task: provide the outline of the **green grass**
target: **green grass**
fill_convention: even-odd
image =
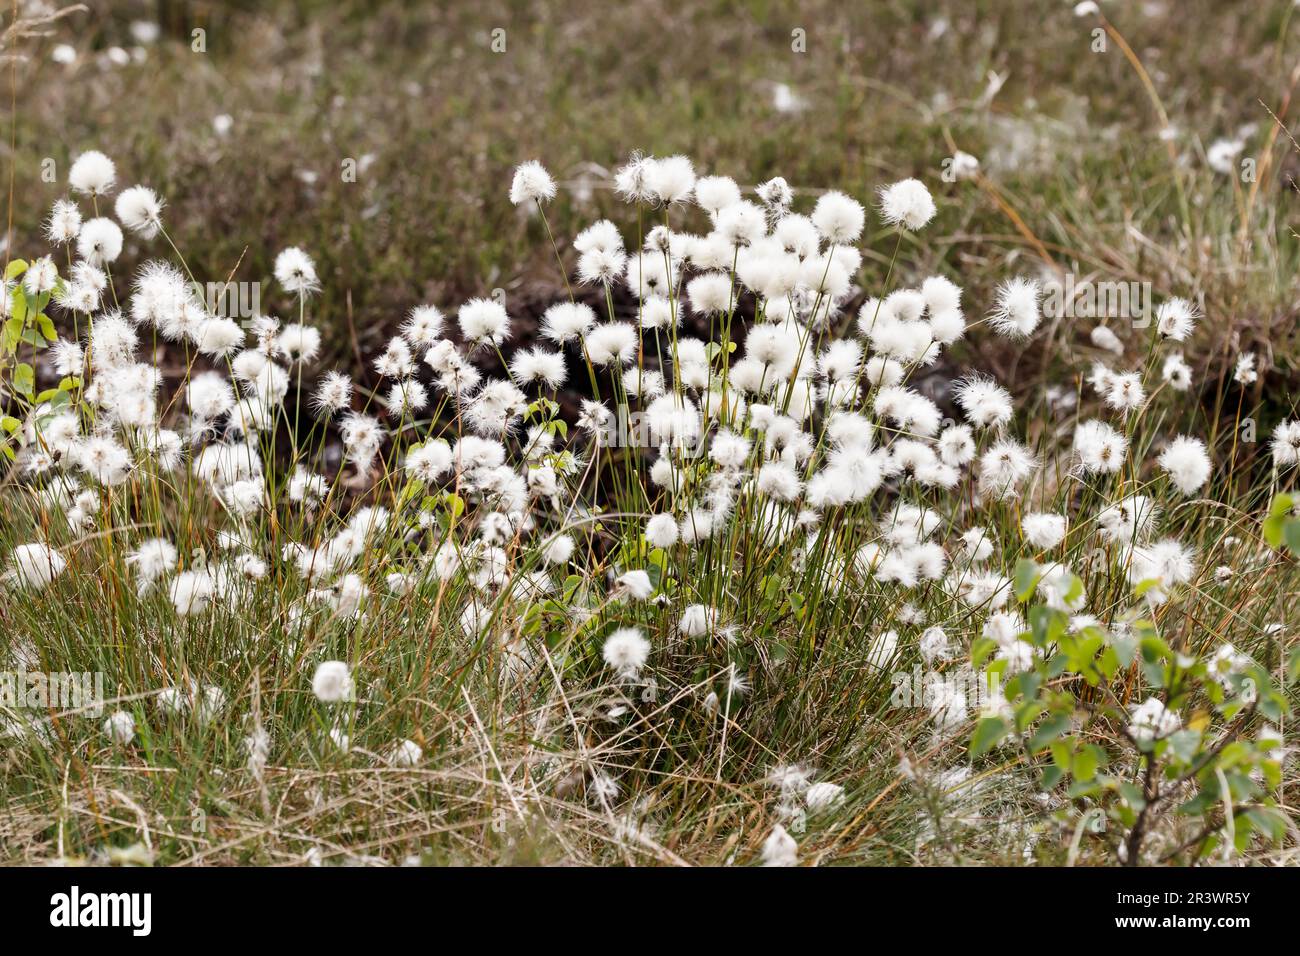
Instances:
[[[513,165],[538,157],[567,185],[547,212],[570,267],[569,236],[606,214],[635,239],[635,221],[599,182],[633,150],[689,153],[701,168],[754,184],[779,173],[797,187],[846,189],[868,203],[877,185],[915,174],[934,189],[941,213],[921,236],[905,238],[891,271],[894,238],[870,215],[859,282],[865,296],[942,272],[961,282],[974,319],[1006,276],[1056,269],[1199,299],[1207,317],[1187,351],[1198,385],[1187,399],[1164,392],[1133,427],[1133,455],[1147,460],[1157,438],[1183,431],[1210,437],[1220,468],[1205,499],[1169,505],[1165,530],[1198,549],[1203,569],[1187,599],[1158,617],[1166,638],[1181,651],[1209,653],[1225,638],[1272,669],[1294,640],[1295,562],[1258,551],[1258,522],[1271,494],[1266,448],[1238,440],[1237,419],[1254,418],[1261,439],[1296,407],[1295,238],[1287,219],[1296,154],[1256,99],[1277,111],[1286,89],[1286,3],[1234,8],[1202,0],[1151,17],[1117,6],[1114,22],[1149,70],[1188,165],[1170,165],[1151,100],[1118,48],[1090,54],[1092,21],[1072,18],[1068,3],[806,4],[796,19],[765,3],[640,4],[614,14],[496,2],[442,10],[307,3],[256,10],[191,4],[188,23],[208,30],[203,55],[175,39],[150,47],[145,65],[102,71],[92,61],[153,5],[97,5],[22,46],[33,58],[17,67],[12,256],[30,258],[44,248],[35,225],[62,190],[71,156],[95,146],[117,158],[122,185],[143,181],[167,197],[166,226],[199,278],[263,281],[267,305],[288,321],[296,308],[269,280],[274,253],[296,243],[315,255],[325,288],[309,309],[329,339],[322,366],[343,365],[361,374],[410,305],[430,300],[447,309],[499,287],[524,326],[565,291],[541,222],[504,201]],[[113,497],[52,593],[4,592],[0,629],[38,649],[42,670],[100,670],[136,719],[140,737],[126,756],[80,715],[61,720],[54,745],[5,745],[0,837],[7,862],[90,857],[142,843],[158,863],[298,863],[311,851],[327,861],[750,863],[778,815],[769,770],[797,762],[846,787],[846,805],[799,836],[802,861],[875,864],[1064,862],[1078,809],[1059,795],[1037,801],[1036,777],[1013,752],[982,759],[965,782],[905,779],[902,756],[937,770],[965,765],[964,741],[934,741],[925,711],[891,709],[889,675],[867,665],[872,636],[898,626],[909,670],[919,627],[898,625],[902,597],[883,588],[827,589],[830,550],[764,546],[749,509],[728,543],[671,558],[662,577],[664,608],[607,603],[604,572],[639,565],[639,518],[597,520],[580,532],[587,574],[540,614],[506,601],[498,620],[546,643],[521,686],[502,678],[502,648],[461,633],[467,583],[427,581],[405,596],[377,597],[361,625],[319,615],[300,628],[287,615],[306,587],[282,566],[222,611],[178,619],[160,592],[138,597],[123,553],[150,528],[166,529],[190,564],[199,546],[216,555],[212,502],[189,483],[148,475]],[[1047,323],[1023,351],[975,334],[945,357],[944,373],[988,369],[1021,398],[1016,428],[1048,464],[1033,491],[1044,510],[1079,502],[1056,457],[1083,413],[1054,411],[1041,400],[1044,384],[1076,385],[1093,356],[1085,324]],[[608,629],[635,621],[652,638],[657,696],[623,700],[598,659]],[[332,716],[309,690],[314,661],[347,659],[360,680],[351,755],[340,755],[323,737]],[[1084,530],[1058,556],[1081,574],[1098,616],[1116,617],[1128,605],[1128,585]],[[1250,120],[1261,124],[1247,152],[1269,160],[1259,192],[1204,167],[1200,146]],[[229,703],[213,723],[162,719],[151,697],[159,687],[193,680],[222,687]],[[23,541],[74,537],[30,504],[9,473],[0,554]],[[672,630],[683,604],[714,603],[742,632],[734,653],[717,637],[688,643]],[[979,635],[973,613],[932,588],[912,600],[966,643]],[[725,722],[701,705],[734,662],[754,685]],[[407,543],[389,537],[357,566],[379,592],[385,572],[412,566]],[[827,539],[847,555],[868,537],[879,502],[831,521]],[[1016,509],[999,505],[986,516],[1008,575],[1020,553]],[[608,458],[600,466],[623,481],[610,510],[646,510],[634,459]],[[944,183],[939,177],[950,142],[982,158],[984,180]],[[244,737],[260,723],[273,737],[270,764],[260,778],[245,769]],[[1264,374],[1250,390],[1229,383],[1237,352],[1260,350]],[[418,769],[389,768],[378,758],[403,737],[425,750]],[[321,531],[305,517],[282,515],[257,530],[291,539]],[[796,115],[772,109],[771,82],[786,82],[808,105]],[[591,790],[593,767],[619,776],[620,796],[607,807]],[[54,41],[73,42],[82,56],[71,70],[48,61]],[[341,161],[374,154],[357,183],[340,181]],[[1252,844],[1249,860],[1290,859],[1292,836],[1280,848]],[[1087,838],[1080,862],[1114,862],[1101,839]],[[980,103],[990,70],[1008,78],[991,103]],[[1123,329],[1131,361],[1145,354],[1142,334]],[[636,840],[615,837],[625,814],[644,827]],[[130,241],[123,266],[160,253]],[[211,131],[217,112],[236,117],[228,139]],[[1241,570],[1225,587],[1211,580],[1216,563]],[[1157,842],[1186,835],[1173,819],[1162,820]],[[39,180],[43,157],[56,159],[58,184]],[[507,28],[507,52],[490,51],[490,30]],[[1294,806],[1295,770],[1287,768],[1281,800]],[[807,53],[790,51],[793,28],[807,30]],[[1289,628],[1280,641],[1263,630],[1277,620]]]

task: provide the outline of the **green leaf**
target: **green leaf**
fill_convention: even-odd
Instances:
[[[28,306],[25,294],[20,286],[14,289],[12,293],[11,316],[19,323],[20,327],[25,326],[28,313]]]
[[[16,392],[30,399],[33,395],[35,378],[34,371],[31,365],[26,363],[20,363],[15,367],[12,378],[13,387]]]
[[[1063,613],[1042,605],[1038,605],[1030,609],[1029,615],[1030,631],[1033,643],[1039,647],[1045,647],[1060,640],[1065,633],[1067,620]]]
[[[1035,720],[1041,715],[1045,708],[1039,699],[1032,699],[1017,706],[1014,711],[1015,729],[1021,733]]]
[[[1295,504],[1295,499],[1291,494],[1279,493],[1271,501],[1267,518],[1262,522],[1262,533],[1270,547],[1277,548],[1281,545],[1285,531],[1285,527],[1292,514]]]
[[[1089,781],[1093,779],[1100,768],[1105,766],[1107,762],[1106,752],[1099,746],[1092,744],[1085,744],[1075,755],[1072,767],[1072,773],[1077,781]]]
[[[24,272],[28,268],[28,264],[25,260],[19,259],[11,260],[5,270],[4,276],[6,280],[12,280]]]
[[[1286,817],[1275,809],[1267,807],[1256,807],[1244,810],[1244,815],[1249,819],[1256,829],[1263,833],[1273,842],[1280,842],[1286,834],[1287,826]]]
[[[1026,671],[1010,679],[1007,683],[1005,694],[1009,700],[1013,700],[1018,696],[1022,695],[1028,700],[1036,700],[1043,677],[1036,671]],[[1044,708],[1040,703],[1040,711]],[[1024,729],[1023,724],[1019,729]]]
[[[1135,784],[1127,781],[1123,781],[1118,784],[1118,789],[1126,804],[1134,810],[1139,812],[1146,806],[1146,802],[1142,792]]]
[[[1059,767],[1064,770],[1069,770],[1073,757],[1073,750],[1068,742],[1061,740],[1056,740],[1050,746],[1050,751],[1053,762]]]
[[[1166,642],[1152,631],[1142,638],[1139,645],[1144,660],[1151,662],[1163,661],[1173,656],[1173,652]]]
[[[37,326],[42,336],[50,343],[58,342],[58,333],[53,322],[47,314],[42,312],[36,316]]]
[[[1068,650],[1071,669],[1089,676],[1096,676],[1092,666],[1093,660],[1097,653],[1103,647],[1103,642],[1100,636],[1092,636],[1076,640]]]
[[[452,515],[457,519],[463,514],[466,509],[465,501],[457,494],[449,491],[445,493],[444,501]]]
[[[1270,548],[1279,548],[1282,543],[1286,518],[1282,516],[1268,516],[1262,523],[1262,534]]]
[[[1199,748],[1201,737],[1200,731],[1188,728],[1175,732],[1168,737],[1170,747],[1176,757],[1184,763],[1190,763],[1194,758]]]
[[[1286,673],[1287,683],[1294,683],[1300,679],[1300,645],[1291,651],[1288,657]]]
[[[972,642],[970,652],[972,667],[976,670],[980,669],[997,648],[997,644],[992,638],[980,637]]]
[[[1029,741],[1029,748],[1031,752],[1036,752],[1049,745],[1069,729],[1070,725],[1070,716],[1064,713],[1050,714],[1043,720]]]
[[[15,317],[11,317],[5,321],[3,328],[3,349],[5,353],[13,352],[21,340],[23,329],[23,321]]]
[[[1093,754],[1085,748],[1075,754],[1071,767],[1072,774],[1076,780],[1089,781],[1095,776],[1098,766]]]
[[[1016,564],[1013,579],[1013,586],[1017,599],[1022,603],[1027,602],[1036,587],[1039,577],[1038,565],[1030,559],[1019,559]]]
[[[1000,742],[1007,732],[1008,728],[1004,719],[997,716],[982,718],[977,725],[970,746],[970,752],[972,756],[979,756],[989,751]]]
[[[1114,639],[1111,645],[1122,667],[1127,667],[1131,665],[1136,655],[1137,647],[1136,639],[1128,637]]]
[[[418,495],[423,486],[423,481],[416,479],[406,481],[401,491],[397,503],[397,507],[399,510],[403,508],[413,499]]]
[[[1085,779],[1078,779],[1067,789],[1067,796],[1071,799],[1077,799],[1094,796],[1101,791],[1101,785],[1099,781],[1094,778]]]
[[[1294,519],[1290,519],[1285,523],[1283,533],[1284,541],[1293,554],[1300,555],[1300,520]]]
[[[1134,587],[1134,595],[1141,598],[1151,590],[1160,586],[1162,582],[1159,578],[1149,578],[1141,581]]]
[[[1097,667],[1103,677],[1108,681],[1112,679],[1121,667],[1118,654],[1116,650],[1113,646],[1107,646],[1097,661]]]
[[[16,432],[21,425],[21,423],[18,419],[11,416],[5,416],[0,419],[0,428],[3,428],[7,433],[12,434]]]

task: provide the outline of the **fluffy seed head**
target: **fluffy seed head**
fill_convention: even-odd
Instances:
[[[348,666],[344,661],[330,660],[319,663],[313,675],[312,682],[312,690],[317,699],[323,703],[339,703],[352,699],[354,692],[354,683]]]
[[[458,313],[458,321],[462,334],[467,341],[476,344],[487,344],[500,345],[510,334],[510,320],[504,306],[491,299],[475,298],[462,305]]]
[[[865,220],[865,213],[861,204],[843,193],[831,190],[819,197],[810,218],[818,233],[831,245],[850,244],[856,241],[861,234]]]
[[[892,225],[902,225],[915,232],[928,224],[936,213],[936,206],[930,193],[926,186],[918,180],[909,178],[880,189],[880,204],[882,217]]]
[[[1064,539],[1067,529],[1067,519],[1062,515],[1046,513],[1029,513],[1022,518],[1021,527],[1027,541],[1036,548],[1043,549],[1053,548]]]
[[[544,167],[538,161],[528,161],[516,167],[512,180],[509,197],[511,202],[515,205],[532,202],[548,202],[555,198],[557,191],[556,183]]]
[[[151,188],[139,185],[127,189],[120,193],[115,204],[115,212],[117,217],[126,228],[136,233],[146,240],[155,237],[161,228],[161,214],[164,203]]]
[[[697,204],[711,214],[715,215],[723,209],[741,200],[741,191],[733,179],[723,176],[709,176],[698,179],[695,186],[695,200]]]
[[[995,308],[989,317],[990,325],[1000,334],[1014,338],[1022,338],[1031,334],[1037,327],[1041,318],[1039,306],[1040,286],[1036,281],[1017,277],[1003,283],[997,291]]]
[[[1157,309],[1156,318],[1157,330],[1162,337],[1180,342],[1185,341],[1195,327],[1196,312],[1187,301],[1181,298],[1173,298],[1161,304]]]
[[[314,261],[307,253],[298,247],[290,247],[283,250],[278,254],[274,263],[273,272],[276,279],[287,292],[301,296],[306,296],[319,290],[320,286]]]
[[[74,191],[98,196],[110,192],[115,184],[116,174],[115,164],[102,152],[95,150],[88,150],[77,157],[69,170],[69,185]]]
[[[623,628],[614,631],[606,639],[602,648],[602,656],[606,664],[623,677],[635,677],[646,664],[650,650],[650,643],[637,628]]]
[[[1179,436],[1169,443],[1158,459],[1158,464],[1168,475],[1172,483],[1185,495],[1191,495],[1203,487],[1210,477],[1212,467],[1205,444],[1201,440],[1186,436]]]
[[[77,239],[77,251],[79,256],[87,262],[98,268],[115,261],[121,253],[123,245],[123,235],[119,226],[108,218],[100,217],[84,222]]]
[[[42,543],[31,543],[17,546],[11,554],[8,569],[3,575],[4,579],[26,588],[42,588],[48,585],[66,569],[67,561],[58,551]]]

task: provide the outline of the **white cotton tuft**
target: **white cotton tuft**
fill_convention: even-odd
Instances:
[[[123,245],[123,235],[119,226],[110,219],[99,217],[84,223],[77,237],[77,251],[79,256],[91,265],[98,268],[113,262],[120,256]]]
[[[9,567],[4,573],[2,579],[26,588],[42,588],[48,585],[66,569],[67,561],[58,551],[42,543],[31,543],[16,546],[10,556]]]
[[[606,639],[602,648],[602,656],[605,663],[623,677],[631,678],[637,675],[647,662],[650,650],[650,643],[637,628],[624,628],[613,631]]]
[[[698,179],[695,185],[695,201],[702,208],[714,216],[723,209],[740,201],[742,193],[733,179],[723,176],[709,176]]]
[[[581,303],[558,303],[551,306],[543,313],[541,334],[558,345],[583,337],[593,328],[597,320],[594,310],[588,305]]]
[[[678,629],[683,636],[692,638],[704,636],[717,626],[717,610],[702,604],[694,604],[686,607],[679,621]]]
[[[412,740],[404,739],[393,746],[388,755],[388,762],[391,766],[408,768],[416,766],[423,758],[423,749]],[[346,749],[347,738],[343,736],[343,743],[340,749]]]
[[[118,710],[109,715],[102,726],[105,734],[115,744],[119,746],[128,746],[135,737],[135,721],[133,716],[125,711]]]
[[[164,204],[152,189],[138,184],[120,193],[115,204],[115,213],[124,226],[147,240],[156,236],[161,228],[161,212]]]
[[[1168,475],[1172,483],[1185,495],[1191,495],[1204,486],[1212,473],[1212,466],[1204,441],[1186,436],[1179,436],[1169,443],[1158,459],[1158,464]]]
[[[841,192],[832,190],[820,196],[810,217],[818,233],[831,245],[849,244],[855,242],[861,234],[865,220],[865,211],[860,203]]]
[[[676,155],[667,158],[650,160],[646,176],[649,194],[661,204],[681,203],[689,200],[696,184],[696,177],[692,162],[687,156]]]
[[[511,203],[518,205],[529,202],[549,202],[556,196],[557,188],[556,183],[545,168],[538,161],[528,161],[517,166],[513,175],[509,196]]]
[[[499,303],[491,299],[475,298],[462,305],[458,313],[458,321],[462,334],[469,343],[480,344],[488,343],[499,346],[510,335],[510,320],[505,308]]]
[[[1119,471],[1124,462],[1128,444],[1125,436],[1106,423],[1099,420],[1090,420],[1080,424],[1075,431],[1072,447],[1079,457],[1082,468],[1086,472],[1114,473]]]
[[[112,190],[116,179],[116,166],[102,151],[90,150],[79,155],[72,165],[69,172],[69,185],[73,191],[95,195],[103,195]]]
[[[727,273],[705,273],[692,279],[687,284],[687,293],[692,313],[703,316],[715,315],[727,312],[733,308],[735,301],[731,278]]]
[[[574,553],[576,546],[572,536],[561,534],[553,537],[545,546],[542,553],[543,560],[549,565],[562,565],[568,562]]]
[[[953,390],[955,399],[971,422],[982,427],[1002,427],[1010,421],[1013,411],[1011,394],[991,378],[973,374],[958,382]]]
[[[653,548],[668,549],[677,543],[679,535],[678,525],[671,514],[659,514],[651,517],[647,522],[645,533],[646,540]]]
[[[1067,519],[1062,515],[1047,513],[1031,513],[1023,516],[1021,526],[1026,540],[1036,548],[1043,549],[1053,548],[1063,540],[1067,531]]]
[[[290,247],[283,250],[277,255],[273,268],[274,277],[287,292],[301,296],[305,296],[319,290],[320,286],[314,262],[308,254],[298,247]]]
[[[354,694],[354,683],[348,666],[344,661],[330,660],[319,663],[312,677],[312,690],[317,699],[324,703],[337,703],[351,700]]]
[[[1014,338],[1028,337],[1037,327],[1041,318],[1039,305],[1040,287],[1036,281],[1022,278],[1014,278],[1003,283],[997,291],[995,308],[989,317],[990,324],[998,334]]]
[[[781,824],[777,824],[763,843],[762,852],[762,862],[765,867],[792,867],[798,864],[798,845]]]
[[[564,384],[567,376],[564,354],[560,352],[552,352],[539,348],[518,351],[512,356],[510,364],[512,377],[520,385],[536,383],[552,389],[557,389]]]
[[[1271,441],[1271,451],[1275,465],[1280,468],[1286,468],[1293,467],[1300,463],[1300,420],[1290,420],[1281,422],[1275,429]]]
[[[882,217],[892,225],[902,225],[913,231],[921,229],[931,221],[936,213],[936,207],[928,188],[918,180],[910,178],[895,183],[880,190],[880,202]]]
[[[1122,355],[1124,350],[1123,343],[1109,327],[1100,324],[1091,330],[1090,339],[1094,346],[1117,355]]]
[[[1156,317],[1157,332],[1164,338],[1180,342],[1185,341],[1194,329],[1197,316],[1195,310],[1186,300],[1177,297],[1164,302],[1157,308]]]

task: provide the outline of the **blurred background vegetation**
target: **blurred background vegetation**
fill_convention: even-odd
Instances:
[[[982,313],[992,286],[1010,272],[1053,268],[1091,279],[1150,281],[1157,295],[1186,295],[1202,303],[1211,357],[1259,347],[1267,373],[1258,386],[1293,392],[1296,241],[1288,222],[1297,152],[1268,111],[1287,116],[1298,40],[1291,1],[1158,0],[1102,3],[1100,15],[1054,0],[875,0],[871,3],[644,0],[635,4],[242,2],[97,0],[7,46],[6,158],[13,181],[10,256],[30,255],[48,205],[64,192],[70,157],[96,147],[118,160],[121,185],[145,182],[167,197],[167,225],[200,279],[264,282],[264,310],[287,310],[268,281],[275,252],[296,243],[316,256],[325,288],[315,307],[333,350],[324,360],[354,364],[384,340],[410,305],[429,300],[450,311],[466,298],[501,287],[524,320],[563,290],[541,222],[507,203],[510,169],[521,160],[537,157],[566,185],[551,214],[561,244],[593,219],[608,214],[634,234],[635,219],[606,189],[608,174],[633,151],[690,154],[701,168],[753,184],[780,174],[798,188],[841,188],[868,202],[878,184],[917,175],[935,191],[941,215],[920,239],[903,246],[896,281],[943,271],[965,284],[972,313]],[[1028,354],[978,356],[1015,384],[1087,340],[1087,323],[1054,330]],[[881,285],[893,245],[876,221],[859,281],[865,294]],[[981,179],[946,183],[940,174],[956,147],[981,159]],[[1237,141],[1228,172],[1215,172],[1210,161],[1217,141]],[[1242,157],[1256,158],[1264,175],[1253,185],[1234,173]],[[162,250],[129,245],[119,272]],[[13,5],[25,17],[65,6],[44,0]],[[41,162],[54,159],[59,181],[43,182]]]

